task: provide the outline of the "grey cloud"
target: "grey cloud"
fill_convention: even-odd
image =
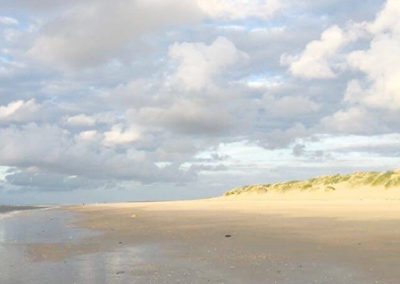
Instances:
[[[283,145],[287,146],[292,143],[298,138],[306,137],[306,136],[310,135],[311,131],[304,126],[303,124],[299,123],[294,123],[293,125],[289,125],[286,129],[274,128],[269,129],[262,132],[258,132],[255,137],[256,141],[263,147],[271,149],[282,148],[282,144]]]
[[[275,117],[296,117],[299,115],[311,113],[320,110],[321,106],[317,103],[310,99],[304,96],[286,96],[279,98],[274,98],[266,94],[263,99],[263,103],[265,103],[265,107],[266,111],[270,116]]]
[[[305,152],[305,145],[301,144],[296,144],[293,148],[293,155],[296,156],[302,156]]]
[[[45,62],[61,64],[78,68],[88,66],[95,66],[109,61],[113,59],[120,59],[122,54],[130,53],[126,48],[133,44],[137,45],[141,39],[141,35],[181,24],[189,24],[197,21],[202,17],[195,6],[189,1],[182,2],[173,0],[148,2],[140,0],[118,1],[101,1],[88,1],[75,5],[61,16],[43,26],[42,33],[28,53],[32,57]]]
[[[175,165],[160,169],[153,164],[154,161],[148,160],[145,153],[131,149],[120,153],[113,149],[105,148],[98,144],[93,144],[81,143],[75,140],[73,136],[67,131],[56,126],[46,125],[29,124],[21,127],[11,127],[0,130],[0,159],[3,165],[11,166],[21,168],[35,167],[41,170],[59,174],[82,176],[93,179],[135,179],[147,183],[151,182],[183,180],[192,178],[192,173],[188,173],[180,172],[178,167]],[[29,141],[23,138],[29,136]]]
[[[139,115],[140,119],[151,124],[160,125],[177,132],[195,135],[203,135],[223,132],[232,126],[232,119],[227,111],[216,107],[215,108],[194,102],[186,101],[179,101],[168,109],[150,108],[144,108],[140,110]]]
[[[10,1],[6,0],[1,2],[0,7],[2,10],[10,12],[15,12],[23,10],[27,11],[44,12],[48,12],[56,10],[62,7],[67,7],[74,4],[81,2],[88,2],[93,0],[73,0],[69,1],[57,0],[18,0]]]
[[[21,171],[19,172],[13,173],[6,176],[6,181],[11,185],[15,187],[14,191],[15,190],[20,190],[27,191],[25,190],[42,191],[68,191],[82,189],[92,189],[100,187],[104,187],[105,184],[104,181],[94,180],[88,180],[90,179],[74,176],[67,176],[63,175],[40,172],[37,173],[28,171]]]

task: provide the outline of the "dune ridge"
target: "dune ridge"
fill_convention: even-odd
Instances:
[[[305,180],[298,180],[269,184],[260,184],[243,186],[234,188],[225,193],[223,197],[228,198],[250,198],[287,199],[382,199],[400,199],[400,169],[392,171],[377,172],[375,171],[365,172],[359,171],[349,174],[339,174],[328,176],[320,176]]]

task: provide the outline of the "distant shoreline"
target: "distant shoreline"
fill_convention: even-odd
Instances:
[[[0,214],[4,213],[8,213],[16,211],[17,211],[29,210],[40,209],[44,207],[36,206],[18,206],[4,205],[0,205]]]

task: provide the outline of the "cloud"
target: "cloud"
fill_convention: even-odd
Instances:
[[[337,92],[337,97],[343,96],[339,104],[333,108],[322,107],[322,109],[332,113],[321,117],[320,122],[311,129],[324,133],[341,133],[371,135],[375,133],[389,133],[398,131],[399,127],[395,114],[400,108],[400,83],[398,79],[400,75],[400,25],[397,20],[400,16],[400,4],[396,1],[388,0],[372,21],[355,22],[349,21],[342,28],[334,25],[322,32],[320,39],[309,42],[301,54],[294,56],[283,54],[281,58],[281,63],[289,65],[290,72],[296,77],[307,79],[330,79],[343,88]]]
[[[25,0],[15,0],[11,2],[4,2],[0,3],[0,8],[4,11],[10,10],[13,11],[27,11],[35,13],[42,12],[47,12],[57,10],[63,8],[68,7],[79,2],[88,2],[93,0],[71,0],[67,2],[62,0],[41,0],[37,1]]]
[[[399,163],[377,144],[368,148],[355,142],[361,139],[389,139],[386,134],[399,132],[397,90],[398,64],[398,5],[396,1],[371,0],[339,1],[252,1],[230,0],[213,1],[169,0],[100,0],[42,1],[13,0],[0,3],[2,17],[0,44],[0,167],[9,169],[7,173],[0,172],[0,202],[15,189],[19,192],[13,198],[23,200],[52,196],[55,202],[73,195],[78,199],[86,193],[87,199],[105,200],[111,196],[137,197],[137,192],[146,192],[148,198],[155,196],[172,198],[186,196],[196,197],[216,194],[241,183],[266,182],[319,174],[331,170],[345,171],[361,164],[369,168],[394,165]],[[220,145],[236,145],[234,151],[228,153],[220,152]],[[349,145],[344,151],[334,147],[344,141]],[[96,194],[83,192],[86,188],[95,190]],[[26,191],[47,191],[35,195]],[[393,142],[390,149],[397,149]]]
[[[36,173],[44,173],[67,176],[76,176],[84,179],[109,181],[128,180],[133,180],[144,183],[171,182],[181,182],[193,179],[196,174],[192,171],[183,173],[175,163],[162,169],[158,168],[155,164],[158,160],[154,160],[150,155],[143,151],[132,148],[126,149],[116,149],[108,147],[104,147],[101,140],[83,141],[64,129],[49,124],[41,125],[31,123],[20,127],[12,126],[0,129],[0,164],[23,170],[34,169]],[[126,130],[118,132],[115,126],[113,134],[109,136],[109,142],[114,144],[127,143],[133,141],[130,133]],[[91,134],[86,133],[86,137]],[[29,141],[25,138],[29,136]]]
[[[342,30],[342,29],[335,25],[325,30],[321,35],[320,40],[316,40],[308,43],[304,51],[299,56],[282,55],[281,59],[281,63],[285,65],[289,65],[289,70],[293,75],[309,79],[312,78],[334,78],[336,75],[329,62],[331,58],[335,56],[338,51],[347,41],[346,36]]]
[[[197,0],[200,7],[206,14],[212,18],[233,20],[249,18],[253,18],[267,19],[274,15],[278,11],[283,7],[282,1],[276,0],[255,0],[251,1],[241,0]]]
[[[273,128],[268,130],[268,132],[259,132],[255,137],[257,144],[267,149],[281,149],[286,147],[296,141],[297,139],[309,136],[311,132],[310,130],[306,128],[303,124],[299,122],[294,122],[296,123],[291,124],[284,129],[282,128]]]
[[[169,47],[169,55],[171,59],[178,61],[178,66],[176,72],[173,76],[183,87],[189,90],[200,90],[211,84],[213,79],[228,68],[233,66],[233,65],[244,61],[248,58],[247,54],[237,49],[231,41],[223,37],[219,37],[209,45],[202,43],[191,43],[187,42],[181,43],[176,43]]]
[[[14,18],[10,17],[8,17],[0,16],[0,25],[10,26],[14,26],[19,24],[18,20]]]
[[[140,42],[142,36],[182,24],[189,24],[201,20],[201,15],[193,1],[161,0],[118,0],[112,2],[101,0],[99,1],[83,1],[74,5],[58,17],[44,25],[39,36],[27,54],[33,58],[43,62],[51,63],[72,68],[97,66],[109,62],[114,59],[120,59],[126,55],[126,48],[136,45]]]
[[[362,80],[354,80],[349,83],[348,88],[347,99],[350,101],[355,98],[359,99],[358,101],[370,107],[396,110],[400,110],[400,80],[398,79],[400,75],[400,25],[398,21],[400,14],[400,2],[388,0],[384,8],[373,22],[368,25],[369,30],[372,35],[372,39],[368,50],[356,50],[347,55],[347,62],[352,69],[362,72],[366,77]]]
[[[168,130],[183,134],[196,135],[213,135],[220,134],[229,129],[232,125],[232,118],[228,112],[217,107],[213,107],[198,103],[186,100],[176,101],[170,108],[158,108],[154,107],[144,108],[140,110],[139,115],[140,119],[150,124],[163,127]]]
[[[108,131],[104,132],[104,137],[103,144],[107,146],[110,146],[127,144],[131,143],[137,140],[141,137],[140,133],[136,128],[132,127],[131,127],[124,129],[122,125],[114,125],[110,131]]]
[[[33,169],[29,169],[31,170],[19,171],[11,173],[6,176],[6,181],[12,186],[20,189],[25,191],[29,190],[54,192],[55,191],[68,191],[82,189],[91,189],[105,185],[100,181],[95,181],[80,177],[74,176],[68,176],[57,174],[47,173],[41,172],[37,172]]]
[[[276,117],[295,117],[299,115],[315,112],[320,110],[321,106],[309,98],[302,96],[286,96],[279,98],[275,98],[266,94],[263,99],[263,102],[265,102],[265,109],[271,116]]]
[[[96,119],[90,116],[83,114],[78,114],[80,115],[71,116],[67,118],[66,119],[66,123],[70,126],[90,126],[94,126],[96,122]]]
[[[34,120],[40,108],[40,105],[36,103],[35,99],[31,99],[27,101],[21,100],[10,102],[8,105],[0,106],[0,121],[8,121],[23,122],[30,121]]]
[[[365,109],[358,107],[351,107],[344,110],[340,110],[336,112],[331,116],[324,117],[321,121],[322,128],[326,131],[335,131],[345,133],[363,134],[367,134],[374,133],[379,127],[379,121],[374,117],[369,114]]]
[[[372,22],[349,23],[344,31],[336,25],[329,28],[321,34],[321,39],[308,43],[305,49],[300,55],[292,56],[284,54],[281,58],[282,64],[288,64],[292,75],[309,79],[314,78],[335,78],[338,73],[346,70],[357,71],[366,76],[361,79],[349,79],[344,101],[350,103],[361,103],[368,107],[389,109],[393,110],[400,109],[400,98],[399,94],[400,84],[398,78],[400,74],[400,25],[398,21],[400,14],[400,4],[396,1],[388,0],[383,8]],[[369,40],[368,48],[359,49],[363,44],[359,40]]]
[[[95,139],[99,136],[99,133],[95,130],[86,130],[88,131],[83,131],[76,135],[76,139],[83,141],[89,141],[89,142],[94,140]]]
[[[400,5],[398,1],[394,0],[387,0],[382,10],[378,14],[374,22],[369,25],[370,31],[375,34],[380,33],[387,31],[391,33],[394,32],[399,35],[400,31],[400,24],[398,20],[398,17],[400,13]]]

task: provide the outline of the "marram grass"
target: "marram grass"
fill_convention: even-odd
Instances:
[[[291,190],[310,191],[323,189],[326,191],[336,191],[335,185],[345,183],[352,187],[364,185],[367,186],[382,186],[386,188],[400,187],[400,169],[395,171],[375,172],[355,172],[351,174],[346,174],[344,175],[338,174],[330,176],[324,176],[312,178],[307,180],[282,182],[273,184],[262,184],[242,186],[233,189],[225,193],[225,196],[236,195],[249,192],[256,193],[261,193],[270,191],[281,192],[286,192]]]

